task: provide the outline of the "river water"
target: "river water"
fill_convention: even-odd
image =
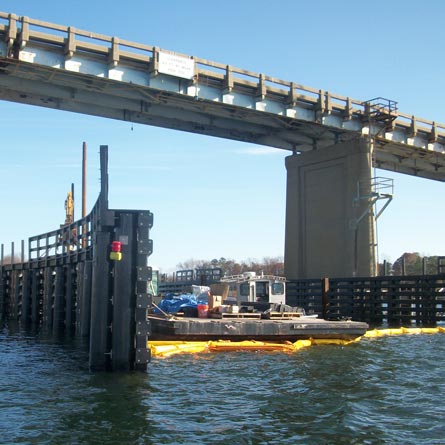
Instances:
[[[86,350],[72,340],[57,341],[10,331],[0,325],[0,444],[142,444],[417,444],[445,444],[445,334],[388,337],[369,339],[347,346],[314,346],[291,354],[239,352],[180,355],[162,359],[153,358],[146,373],[92,373],[88,371]]]

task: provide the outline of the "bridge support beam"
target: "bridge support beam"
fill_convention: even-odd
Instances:
[[[359,183],[369,190],[372,174],[372,145],[365,137],[337,144],[331,147],[300,154],[295,154],[286,158],[287,178],[286,225],[285,240],[285,274],[288,279],[331,277],[362,276],[374,276],[376,272],[375,220],[370,205],[370,199],[359,195]]]

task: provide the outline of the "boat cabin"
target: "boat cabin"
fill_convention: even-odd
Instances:
[[[269,275],[258,275],[254,272],[246,272],[240,275],[229,276],[221,278],[220,282],[229,284],[228,296],[228,300],[236,301],[239,306],[242,303],[251,302],[270,303],[285,304],[286,300],[285,284],[286,280],[285,277]]]

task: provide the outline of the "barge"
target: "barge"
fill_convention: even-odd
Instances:
[[[192,285],[193,293],[173,296],[171,300],[167,298],[160,302],[156,312],[148,315],[151,328],[150,341],[184,341],[191,342],[214,341],[224,341],[239,342],[248,340],[262,342],[294,342],[308,339],[353,340],[365,334],[369,327],[367,323],[348,320],[329,320],[321,319],[316,315],[307,315],[303,308],[294,308],[286,305],[286,279],[281,277],[248,272],[240,275],[221,278],[218,283],[208,286]]]
[[[287,341],[292,342],[305,339],[334,339],[351,340],[364,335],[369,328],[367,323],[348,320],[338,320],[332,321],[321,319],[311,316],[292,316],[272,317],[268,319],[260,318],[256,313],[250,314],[240,314],[218,318],[203,318],[172,316],[168,317],[161,314],[152,314],[148,316],[151,326],[151,334],[148,340],[207,341],[217,340],[238,341],[251,340],[269,342],[282,342]]]

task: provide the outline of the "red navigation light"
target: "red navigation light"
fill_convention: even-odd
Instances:
[[[121,252],[121,248],[122,244],[120,241],[114,241],[112,242],[111,251],[114,252]]]

